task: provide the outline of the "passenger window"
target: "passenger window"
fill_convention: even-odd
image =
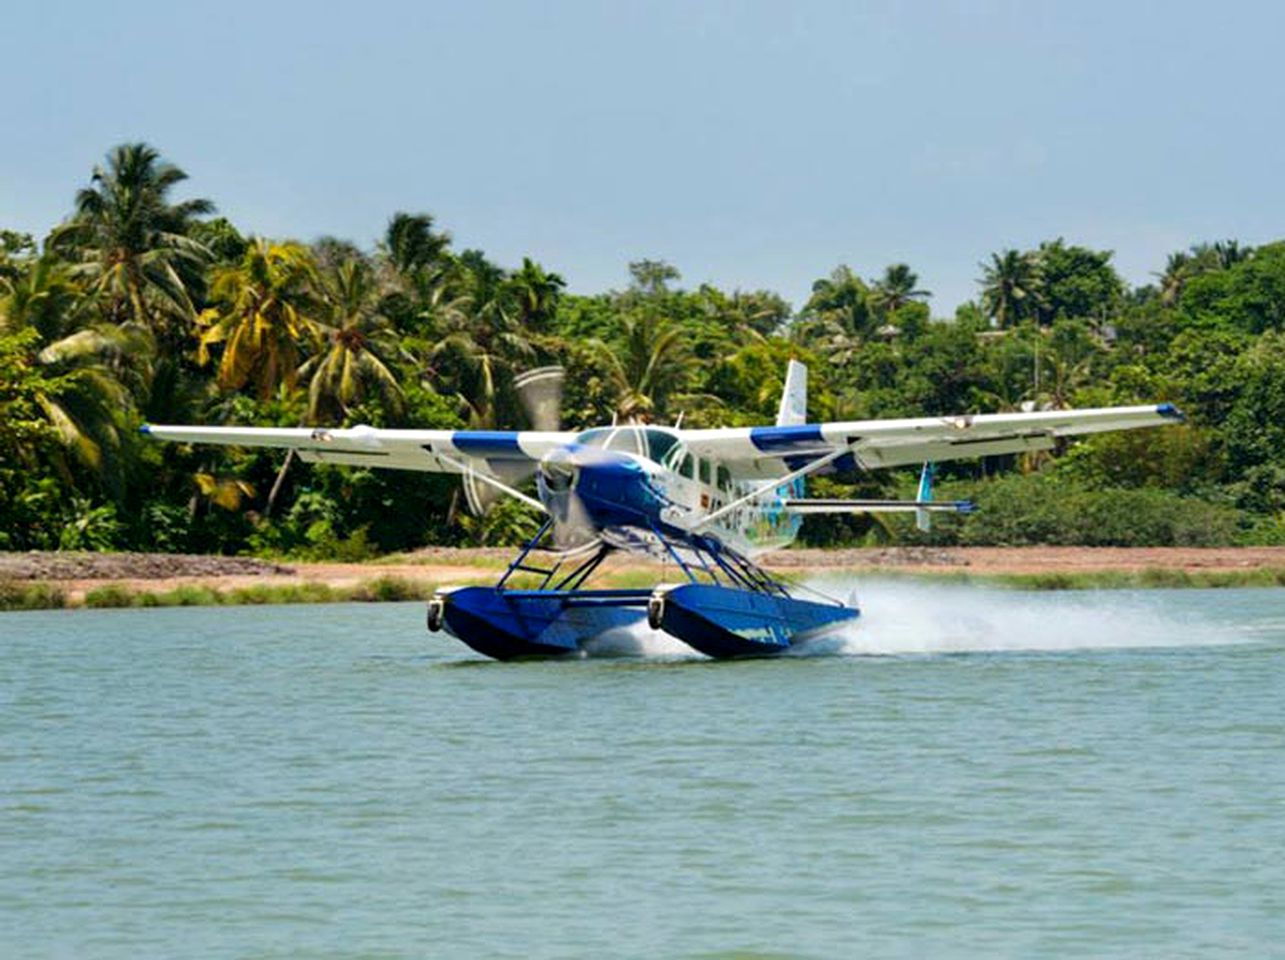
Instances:
[[[730,473],[726,467],[720,465],[717,469],[717,484],[720,490],[728,490],[731,485]]]
[[[702,483],[711,484],[711,465],[709,460],[703,458],[699,460],[699,478]]]
[[[680,474],[688,479],[692,479],[694,475],[694,458],[689,452],[683,459],[679,469]]]

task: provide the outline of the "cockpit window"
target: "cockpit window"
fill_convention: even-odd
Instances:
[[[582,433],[576,438],[576,442],[584,446],[600,448],[605,448],[608,441],[612,434],[618,429],[614,427],[603,427],[589,430]]]
[[[663,462],[668,455],[678,443],[678,438],[674,435],[667,432],[655,429],[645,429],[649,458],[657,462]]]
[[[655,428],[634,426],[594,428],[578,435],[577,442],[586,446],[640,455],[657,462],[662,462],[678,443],[678,438],[674,434]]]

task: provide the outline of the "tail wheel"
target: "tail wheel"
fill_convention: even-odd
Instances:
[[[427,630],[434,633],[439,632],[442,628],[444,620],[445,600],[439,597],[436,597],[429,601],[427,609]]]
[[[665,605],[665,599],[663,595],[654,594],[648,599],[647,615],[648,623],[652,630],[657,630],[661,629],[664,617]]]

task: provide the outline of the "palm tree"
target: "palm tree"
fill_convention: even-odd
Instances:
[[[1162,303],[1168,306],[1174,305],[1180,297],[1185,283],[1191,272],[1193,265],[1193,258],[1189,254],[1180,251],[1168,255],[1164,272],[1154,273],[1160,281],[1159,297]]]
[[[708,284],[701,286],[698,292],[703,312],[742,347],[748,342],[764,342],[787,321],[791,313],[789,305],[777,294],[767,291],[745,291],[738,289],[729,295]]]
[[[557,273],[545,271],[541,265],[524,256],[521,269],[509,279],[510,290],[517,302],[517,311],[523,325],[529,330],[537,332],[546,330],[552,323],[560,296],[566,285],[565,280]]]
[[[174,320],[191,320],[195,313],[190,292],[210,254],[207,248],[187,234],[194,218],[214,212],[214,205],[204,198],[170,203],[169,192],[188,177],[179,167],[161,161],[159,153],[145,143],[120,144],[108,154],[106,167],[95,167],[90,186],[77,192],[75,215],[50,237],[53,247],[78,263],[77,270],[101,299],[106,319],[114,323],[133,322],[164,332]]]
[[[318,341],[317,306],[314,291],[318,282],[315,264],[307,248],[295,242],[275,243],[260,239],[252,243],[239,264],[215,271],[209,292],[216,306],[203,311],[198,320],[202,328],[197,359],[203,366],[211,360],[211,346],[223,344],[218,373],[218,385],[225,390],[235,390],[253,384],[260,399],[267,400],[281,384],[291,391],[296,387],[302,356],[301,346]]]
[[[616,394],[615,415],[622,420],[650,420],[665,413],[667,401],[686,384],[689,360],[682,329],[645,312],[625,316],[622,324],[623,334],[620,344],[613,347],[596,340],[594,347],[606,364],[613,389]]]
[[[812,286],[812,295],[802,310],[802,320],[795,333],[799,341],[829,356],[834,364],[842,366],[850,362],[861,350],[866,339],[873,333],[876,324],[870,301],[870,290],[849,266],[840,265],[826,278],[818,279]]]
[[[1213,244],[1212,249],[1219,266],[1223,269],[1228,269],[1236,264],[1250,259],[1253,255],[1253,248],[1241,246],[1237,240],[1218,241]]]
[[[31,261],[35,258],[36,246],[31,236],[6,229],[0,229],[0,295],[8,294],[22,277]]]
[[[990,264],[981,264],[983,272],[981,280],[983,306],[999,327],[1004,328],[1021,320],[1037,316],[1044,299],[1042,290],[1043,278],[1038,256],[1011,249],[999,254],[992,254]]]
[[[0,302],[0,323],[15,330],[25,326],[34,328],[46,342],[56,339],[87,322],[86,312],[91,303],[75,280],[68,266],[53,256],[44,256],[27,261],[22,270],[13,273],[3,289],[6,294]]]
[[[34,402],[60,442],[62,452],[53,465],[67,483],[75,483],[69,466],[72,461],[88,469],[111,491],[119,495],[121,476],[118,464],[128,413],[134,408],[131,389],[143,393],[150,370],[147,362],[155,348],[148,333],[138,327],[101,324],[86,325],[83,302],[65,267],[49,256],[33,262],[29,271],[0,302],[0,332],[27,332],[25,342],[30,343],[29,367],[38,372]]]
[[[681,273],[677,268],[663,260],[642,259],[637,261],[630,262],[628,266],[631,277],[631,292],[644,297],[657,298],[669,292],[668,282],[681,279]]]
[[[873,283],[871,293],[871,303],[887,317],[891,316],[901,307],[910,302],[921,302],[932,296],[930,291],[916,288],[918,277],[907,264],[899,263],[887,267],[882,278]]]
[[[459,398],[471,427],[492,428],[498,425],[504,383],[514,372],[531,365],[536,357],[536,350],[531,341],[502,309],[492,303],[482,313],[464,309],[453,309],[443,314],[439,340],[429,351],[433,382],[440,392],[453,393]]]
[[[395,337],[388,322],[378,311],[380,293],[375,273],[367,261],[355,258],[345,262],[322,277],[326,317],[317,323],[325,346],[304,364],[299,373],[309,380],[309,417],[312,422],[341,422],[351,408],[373,394],[380,396],[394,413],[402,408],[402,392],[386,361],[397,349]]]
[[[57,389],[39,397],[39,403],[46,417],[56,430],[64,446],[80,462],[95,472],[108,488],[119,494],[120,480],[119,460],[126,415],[133,408],[132,394],[125,381],[132,375],[131,359],[150,353],[153,347],[148,333],[104,323],[76,332],[46,345],[35,357],[46,374],[57,382]]]
[[[382,247],[388,260],[398,273],[408,275],[438,262],[446,252],[451,242],[450,233],[438,233],[433,230],[434,218],[428,214],[412,214],[397,212],[391,219],[386,229]]]
[[[492,428],[510,414],[516,415],[516,404],[505,386],[515,372],[533,365],[538,356],[537,339],[520,321],[505,272],[476,251],[466,251],[457,258],[433,308],[432,327],[438,339],[426,353],[433,384],[439,393],[452,393],[458,397],[471,427]]]

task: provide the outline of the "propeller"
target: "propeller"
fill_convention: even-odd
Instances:
[[[565,371],[561,366],[546,366],[525,372],[514,379],[514,388],[533,428],[538,431],[554,432],[560,429],[562,400]]]
[[[562,389],[565,378],[565,369],[559,366],[546,366],[527,371],[514,378],[513,384],[519,400],[533,429],[540,431],[558,431],[561,414]],[[494,485],[478,478],[476,471],[468,471],[463,476],[464,496],[469,509],[474,515],[484,516],[504,492]],[[510,487],[518,487],[533,475],[536,468],[528,462],[509,462],[497,460],[488,464],[490,475]]]
[[[576,490],[582,467],[592,462],[597,451],[583,449],[573,450],[563,447],[550,451],[539,464],[537,479],[542,500],[548,507],[553,524],[553,539],[555,547],[560,551],[573,552],[597,542],[599,538],[588,511]]]
[[[501,489],[483,479],[479,479],[477,470],[471,468],[462,475],[462,484],[466,503],[471,513],[478,516],[486,514],[496,502],[504,495]],[[530,463],[523,461],[509,461],[497,460],[489,463],[489,475],[510,487],[518,487],[532,476],[534,469]]]
[[[512,488],[537,475],[542,501],[548,505],[553,522],[553,545],[559,552],[574,553],[596,546],[600,539],[583,502],[575,490],[581,467],[594,460],[596,451],[574,451],[558,447],[537,464],[526,461],[493,461],[488,464],[493,477]],[[514,390],[532,428],[542,432],[555,432],[560,430],[565,369],[560,366],[547,366],[526,371],[513,379]],[[475,471],[468,471],[463,478],[465,498],[470,510],[477,515],[484,514],[504,492],[497,487],[479,479]]]

